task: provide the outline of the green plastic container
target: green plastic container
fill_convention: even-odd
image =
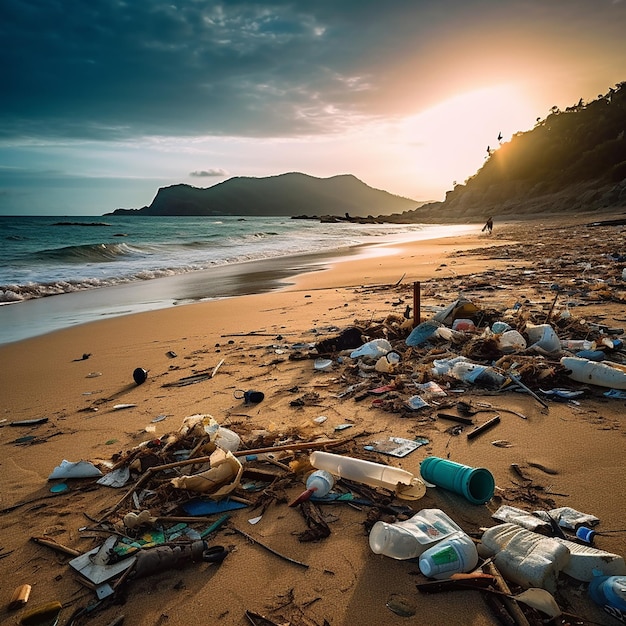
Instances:
[[[470,502],[474,504],[484,504],[493,497],[495,486],[495,480],[490,471],[481,467],[475,468],[437,457],[427,457],[421,462],[420,471],[422,477],[425,481],[463,496]]]

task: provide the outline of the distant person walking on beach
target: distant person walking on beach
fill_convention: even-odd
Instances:
[[[490,235],[492,233],[493,227],[493,218],[489,217],[486,222],[482,229],[482,233],[483,232],[487,231]]]

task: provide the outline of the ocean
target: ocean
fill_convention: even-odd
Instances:
[[[0,217],[0,344],[16,341],[93,320],[211,299],[264,291],[280,287],[290,275],[319,268],[331,256],[355,255],[366,244],[425,239],[476,231],[476,226],[459,226],[333,223],[325,225],[316,220],[294,220],[287,217],[149,217],[148,216],[48,216]]]

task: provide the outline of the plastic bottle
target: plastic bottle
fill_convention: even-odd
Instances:
[[[311,491],[314,497],[323,497],[331,491],[335,483],[333,475],[329,472],[325,470],[316,470],[309,475],[306,482],[306,487],[308,491]]]
[[[626,366],[620,363],[605,361],[600,363],[577,357],[564,357],[560,359],[560,364],[569,371],[568,377],[578,382],[616,389],[626,389]]]
[[[609,613],[622,620],[626,615],[626,576],[609,576],[595,575],[589,585],[588,592],[593,601],[597,604],[605,608]]]
[[[409,472],[398,468],[356,458],[320,451],[315,451],[310,456],[310,462],[313,467],[325,470],[336,476],[362,483],[374,487],[380,487],[395,491],[399,483],[409,486],[415,477]]]
[[[200,418],[206,433],[210,435],[210,440],[218,447],[224,450],[232,452],[236,452],[241,444],[241,440],[238,434],[231,430],[220,425],[212,416],[207,414],[207,415],[190,416]]]
[[[238,434],[231,430],[220,426],[217,430],[215,437],[215,444],[221,449],[235,453],[241,444],[241,440]]]
[[[421,573],[430,578],[441,579],[449,578],[451,574],[472,571],[478,563],[478,554],[475,544],[469,536],[462,532],[452,535],[423,552],[419,558],[419,566]]]
[[[451,375],[462,381],[490,388],[495,388],[499,387],[506,381],[506,377],[490,367],[469,362],[457,362],[452,368]]]
[[[298,504],[310,499],[312,497],[317,497],[322,498],[330,492],[334,486],[335,482],[334,476],[329,472],[325,470],[316,470],[307,476],[306,485],[306,490],[301,493],[298,497],[289,504],[290,507],[294,507]]]
[[[591,350],[595,348],[595,342],[584,340],[569,339],[567,340],[560,340],[561,348],[569,350]]]
[[[533,532],[511,523],[506,523],[487,529],[483,534],[478,552],[484,557],[494,557],[494,563],[505,578],[526,588],[531,587],[539,587],[554,593],[557,588],[557,581],[559,573],[563,571],[569,560],[570,554],[569,549],[554,538],[550,538]]]
[[[570,553],[569,559],[563,570],[563,572],[575,579],[584,582],[590,582],[594,577],[594,572],[598,572],[606,576],[626,576],[626,564],[622,556],[586,545],[556,537],[555,540],[565,546]]]
[[[356,358],[362,356],[376,358],[383,356],[392,350],[392,347],[388,340],[380,338],[370,341],[364,344],[350,353],[350,358]]]
[[[622,556],[557,537],[549,538],[511,523],[505,523],[486,530],[482,537],[482,543],[479,549],[481,556],[495,556],[495,563],[505,577],[523,586],[538,586],[553,592],[556,588],[556,580],[560,571],[581,582],[590,582],[594,577],[594,571],[609,576],[626,576],[626,565]]]
[[[406,521],[396,522],[392,524],[381,521],[376,522],[369,533],[369,544],[372,551],[376,554],[381,554],[399,560],[404,560],[418,557],[430,547],[456,533],[462,533],[461,528],[440,509],[424,509]]]

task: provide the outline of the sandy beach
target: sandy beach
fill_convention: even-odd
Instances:
[[[208,544],[223,546],[229,551],[222,563],[198,562],[123,583],[117,593],[73,623],[105,626],[123,614],[127,625],[216,624],[238,626],[250,623],[245,611],[263,615],[273,623],[297,626],[385,626],[405,623],[482,626],[499,623],[477,589],[425,595],[415,588],[426,580],[415,563],[374,554],[367,543],[373,512],[381,507],[346,502],[318,505],[330,534],[315,541],[300,541],[308,527],[302,508],[287,506],[303,489],[309,453],[339,439],[331,451],[399,467],[419,477],[420,461],[431,455],[490,470],[496,482],[494,498],[479,506],[448,490],[432,488],[419,500],[386,499],[413,510],[441,509],[474,538],[497,523],[491,516],[503,503],[532,511],[568,506],[600,518],[595,547],[626,557],[626,533],[613,531],[625,529],[623,479],[626,474],[625,399],[605,397],[603,389],[569,381],[569,388],[586,392],[574,400],[556,402],[537,391],[568,385],[557,356],[523,352],[508,359],[521,362],[522,379],[535,395],[509,388],[499,391],[439,380],[447,393],[422,410],[408,411],[404,400],[415,393],[414,382],[428,382],[431,360],[460,353],[467,342],[442,341],[430,349],[406,348],[406,321],[425,321],[463,295],[481,311],[469,338],[478,339],[489,321],[505,315],[520,322],[560,321],[559,337],[580,339],[584,327],[614,338],[625,323],[621,262],[606,256],[624,249],[623,226],[588,226],[595,218],[534,221],[532,243],[525,223],[496,225],[494,233],[386,245],[381,253],[332,263],[328,269],[300,274],[284,289],[107,319],[0,346],[3,397],[0,428],[0,521],[1,623],[17,624],[26,610],[54,600],[64,605],[59,623],[67,625],[73,612],[98,600],[68,563],[74,557],[30,540],[42,537],[83,554],[101,545],[111,531],[124,534],[123,513],[138,511],[131,498],[118,505],[141,473],[119,490],[97,484],[94,479],[67,479],[68,490],[53,495],[48,475],[63,461],[90,461],[105,472],[139,446],[177,432],[186,417],[205,413],[241,437],[241,450],[301,444],[302,449],[280,451],[275,461],[249,465],[276,478],[276,486],[235,495],[253,504],[229,512],[230,518],[207,537]],[[385,335],[401,356],[400,366],[385,374],[368,368],[360,377],[355,359],[335,350],[323,355],[333,361],[327,370],[315,370],[315,345],[356,325],[367,339]],[[619,624],[588,599],[585,583],[563,577],[555,596],[562,610],[598,624]],[[471,439],[451,422],[437,418],[438,411],[454,412],[458,400],[492,409],[474,416],[477,425],[498,414],[501,421],[490,431]],[[169,488],[170,473],[149,486],[163,497],[150,507],[152,516],[181,517],[177,504],[194,494]],[[391,436],[429,441],[401,459],[363,449],[365,445]],[[16,587],[27,584],[33,586],[27,606],[14,611],[6,608]],[[260,403],[245,403],[239,391],[262,391]],[[143,385],[132,380],[136,367],[148,371]],[[382,385],[392,385],[392,395],[366,393]],[[212,523],[205,521],[187,524],[200,532]],[[419,282],[419,320],[413,309]],[[406,608],[405,617],[393,609],[400,604]],[[345,390],[360,382],[358,394]],[[11,424],[38,419],[40,424]]]

